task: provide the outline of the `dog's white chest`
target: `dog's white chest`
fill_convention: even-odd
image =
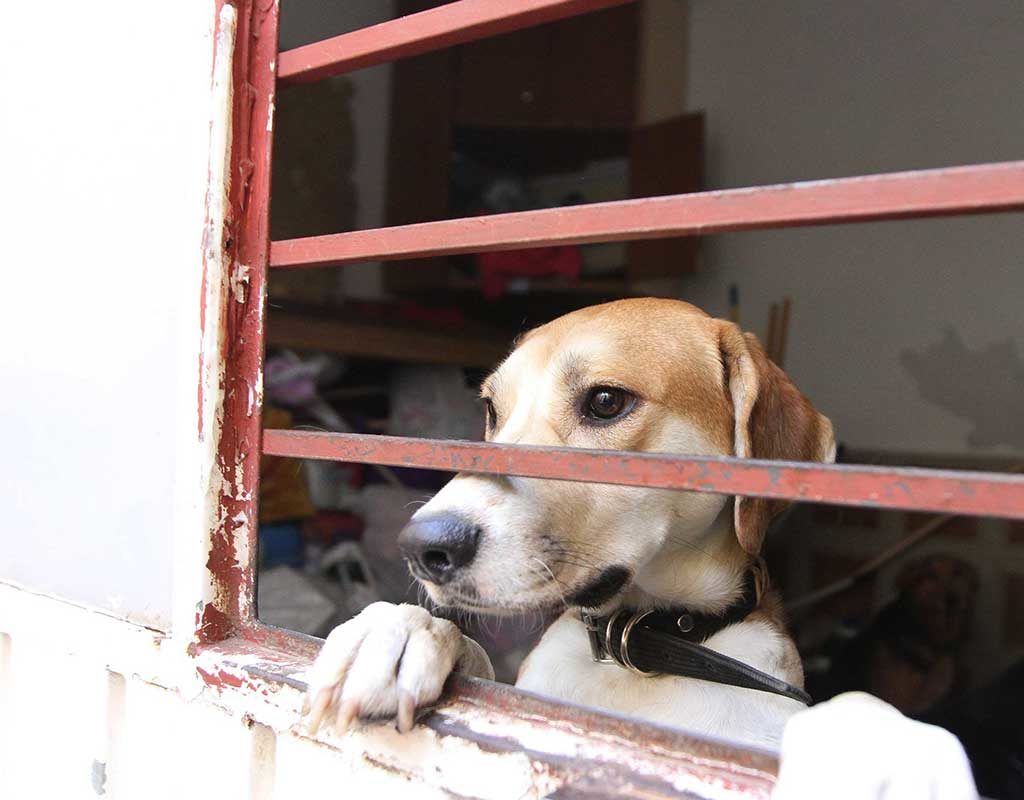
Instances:
[[[804,707],[796,701],[762,692],[672,676],[644,677],[616,665],[593,662],[584,628],[574,615],[566,614],[552,625],[524,663],[516,684],[519,688],[572,702],[589,705],[702,734],[728,738],[750,744],[777,747],[786,719]],[[767,644],[757,629],[740,632],[734,629],[750,627],[748,622],[717,633],[709,642],[715,649],[763,669],[762,658],[751,658],[752,651]]]

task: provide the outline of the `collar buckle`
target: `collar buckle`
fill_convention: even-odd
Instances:
[[[581,608],[580,613],[580,617],[586,629],[590,646],[592,659],[595,663],[610,664],[618,663],[611,656],[600,636],[600,630],[598,622],[594,615]]]

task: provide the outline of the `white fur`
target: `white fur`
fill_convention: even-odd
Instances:
[[[794,716],[785,729],[779,779],[773,796],[774,800],[797,800],[825,796],[838,800],[859,800],[863,798],[883,798],[887,800],[973,800],[977,795],[968,760],[958,739],[943,729],[907,719],[891,706],[867,693],[850,692]]]
[[[669,676],[643,677],[614,665],[596,663],[592,660],[587,639],[577,615],[569,611],[550,627],[537,647],[528,657],[516,683],[519,688],[578,703],[605,708],[660,723],[683,727],[695,733],[728,739],[762,747],[777,747],[787,718],[804,707],[801,703],[784,697],[706,682]],[[706,644],[714,650],[776,675],[780,673],[781,644],[778,634],[765,624],[752,621],[731,626],[710,638]]]

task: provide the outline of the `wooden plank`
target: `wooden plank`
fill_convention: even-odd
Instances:
[[[266,330],[266,345],[321,350],[342,355],[398,361],[443,364],[489,368],[497,364],[509,351],[509,337],[503,335],[447,331],[413,326],[395,326],[387,323],[348,319],[341,315],[337,318],[327,318],[289,312],[271,311]]]

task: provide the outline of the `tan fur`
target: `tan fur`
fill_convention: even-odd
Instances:
[[[734,455],[757,459],[799,461],[834,461],[835,447],[831,422],[814,409],[810,402],[766,355],[755,336],[743,333],[732,323],[720,322],[722,356],[728,376],[735,423]],[[753,555],[759,552],[769,522],[789,504],[785,501],[741,497],[735,506],[737,534],[745,550]]]
[[[526,373],[539,371],[559,355],[576,350],[593,355],[589,376],[594,383],[610,379],[637,392],[643,400],[658,409],[669,410],[696,423],[717,447],[728,452],[732,441],[732,416],[729,400],[722,391],[722,368],[716,333],[719,322],[694,306],[680,301],[646,298],[604,304],[575,311],[524,335],[514,353],[485,383],[485,392],[498,387],[510,392],[532,389]],[[620,442],[639,446],[618,449],[640,449],[652,432],[646,429],[635,431],[640,438]],[[564,419],[557,429],[562,444],[568,444],[573,435]],[[496,396],[504,401],[504,392],[496,392]]]

